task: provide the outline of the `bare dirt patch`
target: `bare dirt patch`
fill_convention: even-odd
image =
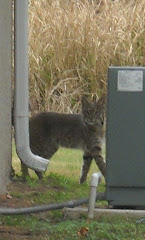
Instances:
[[[24,207],[28,207],[32,206],[32,203],[31,198],[20,198],[19,194],[27,196],[31,193],[37,194],[39,192],[44,192],[46,189],[44,185],[45,184],[39,183],[39,185],[37,187],[33,188],[31,187],[27,184],[23,182],[19,181],[13,181],[12,183],[7,186],[7,194],[1,195],[0,198],[0,206],[5,207],[15,208]]]
[[[11,239],[16,240],[28,240],[26,239],[32,240],[34,239],[34,235],[33,237],[31,231],[27,230],[23,230],[22,228],[9,226],[0,226],[0,239],[2,240],[6,240],[10,239],[11,240]],[[36,237],[35,238],[36,240]]]
[[[7,186],[8,193],[0,196],[0,207],[9,208],[18,208],[34,206],[35,205],[31,197],[29,199],[29,194],[32,194],[37,196],[38,193],[44,193],[46,190],[46,184],[43,183],[45,182],[39,182],[36,187],[30,187],[27,183],[20,181],[13,181],[12,183]],[[6,224],[4,219],[0,217],[0,240],[27,240],[38,240],[43,239],[42,236],[47,235],[47,233],[39,231],[34,232],[24,226],[24,227],[13,226],[9,226]],[[43,216],[45,219],[45,214]],[[24,197],[21,196],[25,195],[24,196]]]

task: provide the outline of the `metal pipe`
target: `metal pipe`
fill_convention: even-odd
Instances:
[[[95,204],[97,192],[97,188],[99,183],[99,181],[102,175],[100,174],[102,173],[97,172],[99,173],[93,173],[91,178],[91,182],[90,195],[89,201],[88,212],[88,217],[89,219],[93,219],[94,213]]]
[[[34,170],[42,172],[42,171],[46,171],[49,160],[43,158],[35,155],[31,152],[29,144],[29,127],[28,104],[28,0],[15,0],[15,82],[16,80],[15,87],[15,97],[14,116],[15,134],[16,146],[16,150],[19,157],[24,164],[30,168]]]

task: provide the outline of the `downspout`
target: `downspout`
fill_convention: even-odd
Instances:
[[[33,154],[30,149],[29,140],[29,120],[28,101],[29,97],[28,90],[28,0],[15,0],[15,8],[14,12],[15,16],[15,97],[14,118],[15,132],[16,150],[19,157],[24,164],[30,168],[34,170],[42,172],[46,171],[49,160],[43,158],[39,156]]]

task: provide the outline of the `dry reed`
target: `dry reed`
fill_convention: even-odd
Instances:
[[[87,93],[99,96],[106,91],[107,79],[107,71],[109,65],[117,65],[122,66],[126,65],[135,66],[143,66],[145,62],[145,1],[131,0],[126,1],[120,0],[113,1],[107,0],[90,1],[68,0],[30,0],[29,7],[29,60],[30,66],[29,70],[30,88],[30,96],[32,111],[38,111],[45,110],[63,112],[78,112],[79,110],[81,95]]]

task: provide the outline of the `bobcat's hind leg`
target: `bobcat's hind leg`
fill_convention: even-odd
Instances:
[[[36,174],[40,180],[43,179],[43,173],[41,172],[35,171]]]
[[[23,180],[26,180],[27,177],[29,177],[28,167],[22,162],[21,161],[21,166],[22,176]]]
[[[80,184],[84,183],[86,181],[87,175],[89,171],[92,161],[93,157],[92,159],[92,156],[85,156],[84,154],[83,161],[81,172],[80,180]]]
[[[27,177],[29,177],[28,167],[23,163],[21,161],[21,165],[22,175],[23,180],[26,180]],[[43,173],[41,172],[35,171],[35,172],[39,179],[43,179]]]
[[[55,153],[58,149],[58,147],[53,145],[54,144],[49,143],[48,145],[49,145],[49,149],[47,146],[46,150],[45,148],[42,155],[42,152],[39,153],[38,151],[37,154],[38,155],[46,159],[50,160],[50,159]],[[40,181],[41,180],[42,180],[45,174],[43,172],[35,171],[36,174]]]

